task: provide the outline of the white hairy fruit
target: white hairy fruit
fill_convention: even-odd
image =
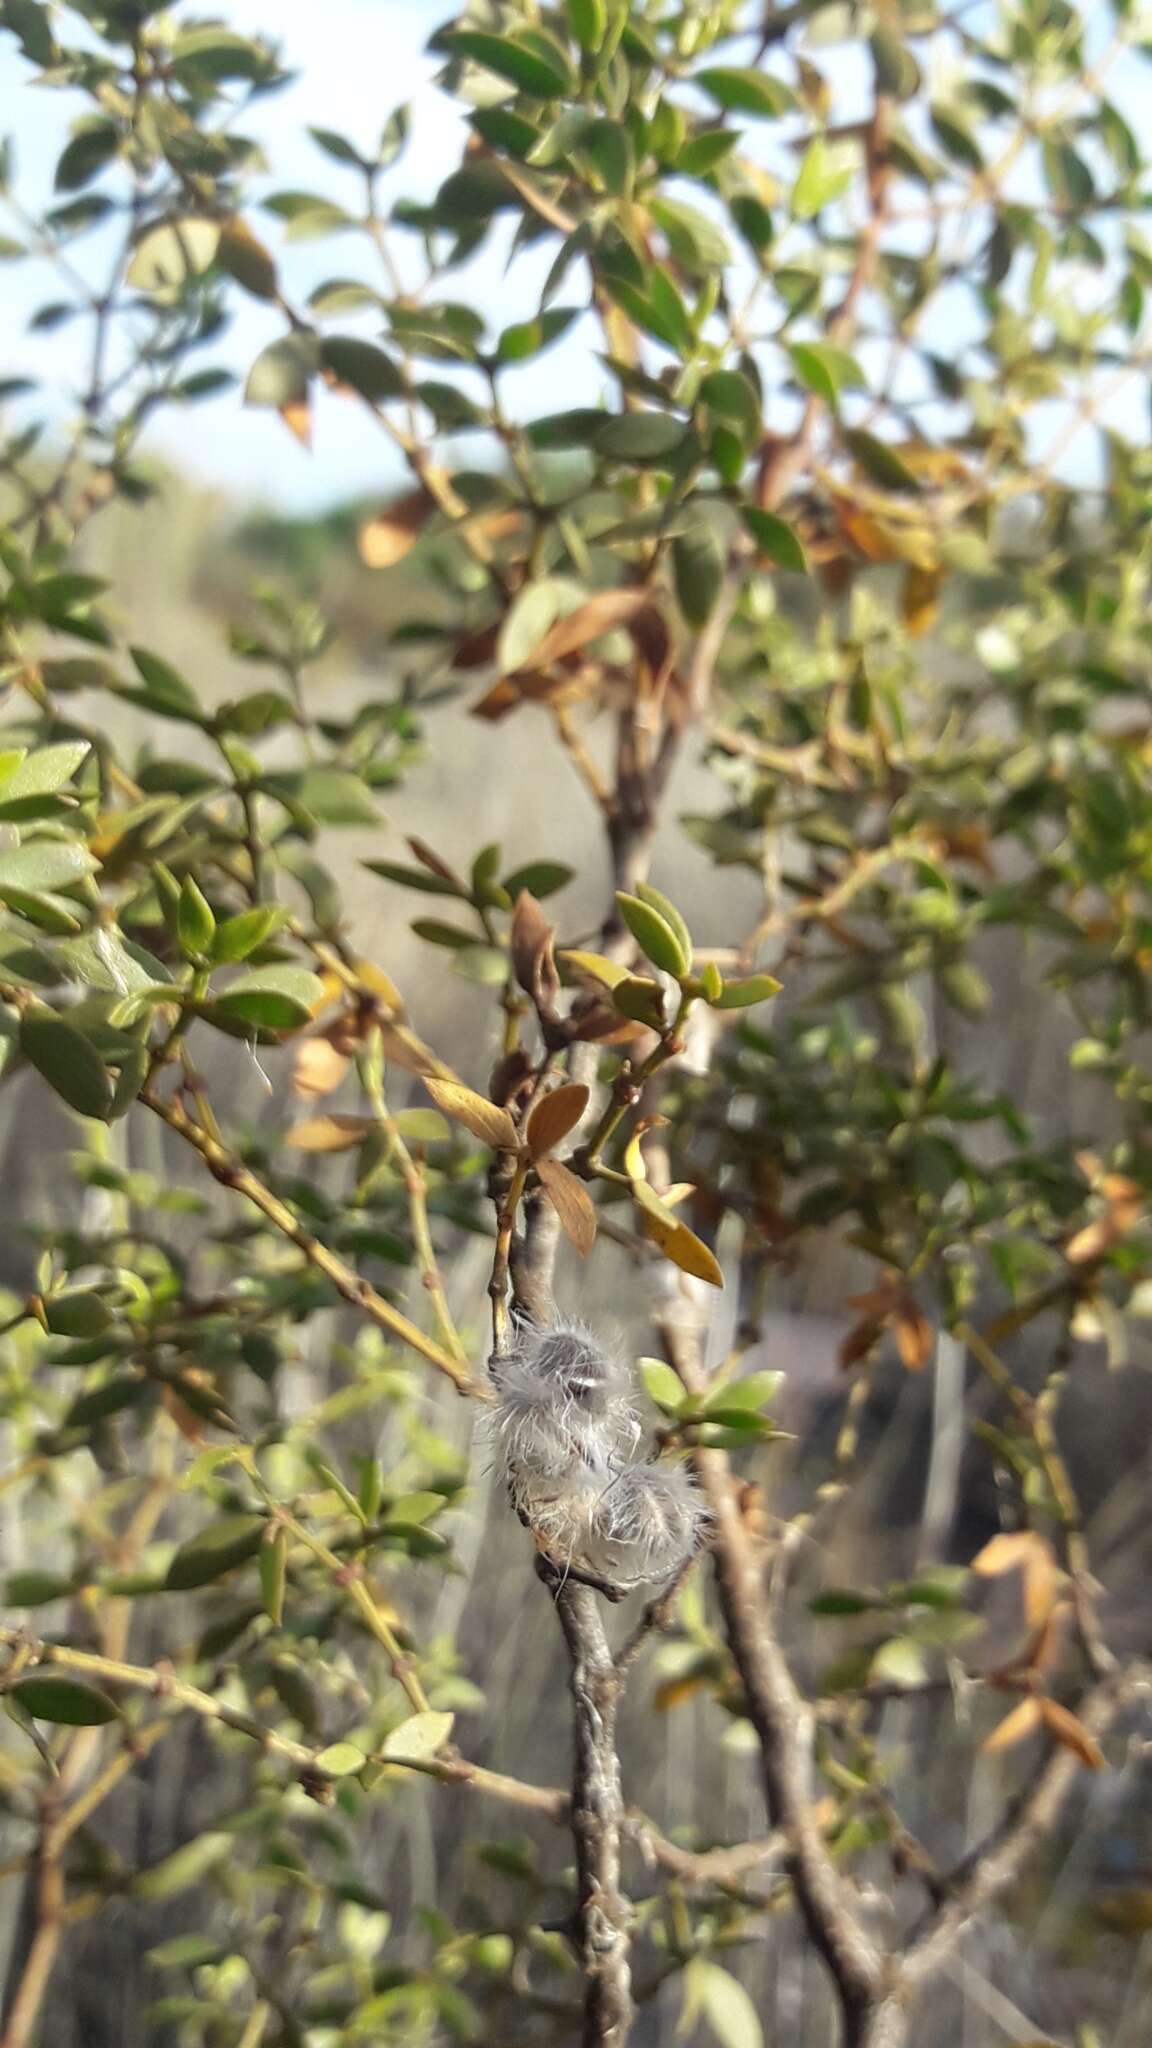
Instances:
[[[495,1367],[497,1398],[492,1424],[501,1468],[515,1509],[551,1561],[562,1570],[575,1568],[623,1591],[670,1575],[690,1556],[701,1539],[704,1507],[686,1475],[672,1467],[629,1463],[642,1429],[633,1406],[633,1382],[624,1361],[580,1324],[556,1323],[546,1329],[521,1332],[516,1348]]]

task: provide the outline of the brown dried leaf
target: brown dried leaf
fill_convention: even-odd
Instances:
[[[537,900],[526,890],[521,890],[515,903],[510,932],[510,946],[513,969],[519,986],[539,1005],[550,1008],[559,990],[559,983],[552,952],[553,931]]]
[[[309,1099],[318,1099],[334,1091],[340,1084],[347,1072],[350,1064],[347,1054],[334,1045],[328,1036],[322,1035],[300,1041],[295,1049],[293,1065],[293,1089],[298,1096]]]
[[[985,1754],[998,1753],[1015,1745],[1039,1729],[1043,1723],[1042,1702],[1034,1697],[1027,1697],[1005,1717],[985,1740],[981,1746]]]
[[[433,1077],[446,1082],[454,1080],[453,1070],[424,1044],[414,1032],[404,1025],[383,1022],[379,1024],[380,1043],[386,1059],[406,1071],[424,1078]]]
[[[441,879],[451,884],[465,896],[468,892],[467,885],[443,859],[422,839],[414,835],[408,835],[406,842],[410,850],[419,863]]]
[[[1055,1740],[1071,1751],[1090,1769],[1099,1770],[1105,1767],[1106,1760],[1099,1744],[1082,1722],[1072,1713],[1055,1701],[1045,1697],[1038,1702],[1044,1726]]]
[[[516,1128],[507,1109],[497,1106],[460,1082],[427,1078],[424,1085],[438,1107],[458,1121],[483,1142],[497,1150],[517,1150],[519,1143]]]
[[[435,509],[435,500],[422,488],[403,496],[359,528],[358,547],[361,559],[369,568],[388,568],[402,560],[416,543]]]
[[[584,1184],[561,1162],[545,1157],[538,1160],[536,1169],[542,1184],[567,1236],[582,1257],[586,1257],[594,1245],[597,1229],[596,1209]]]
[[[871,1315],[864,1315],[853,1324],[842,1340],[838,1350],[838,1363],[842,1369],[847,1370],[867,1357],[883,1335],[885,1324],[884,1319]]]
[[[362,1141],[376,1126],[374,1118],[356,1115],[328,1114],[303,1121],[292,1128],[285,1141],[287,1148],[310,1153],[334,1153],[350,1149]]]
[[[633,589],[601,591],[556,622],[519,666],[516,673],[544,668],[576,652],[605,634],[631,621],[652,604],[650,597],[643,589]]]
[[[589,1088],[581,1083],[564,1083],[537,1102],[529,1118],[526,1133],[527,1147],[532,1160],[537,1163],[559,1143],[578,1123],[586,1110],[589,1098]]]

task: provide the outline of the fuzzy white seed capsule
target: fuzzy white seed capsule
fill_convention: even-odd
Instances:
[[[706,1505],[685,1472],[673,1466],[637,1465],[622,1472],[602,1495],[592,1519],[585,1547],[586,1568],[612,1585],[624,1588],[666,1579],[687,1561],[702,1541],[708,1519]]]

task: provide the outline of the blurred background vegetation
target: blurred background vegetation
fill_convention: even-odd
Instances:
[[[1007,1703],[986,1676],[1032,1670],[1071,1713],[1112,1664],[1149,1653],[1152,1308],[1147,973],[1152,958],[1146,76],[1135,8],[799,6],[739,21],[731,9],[638,6],[604,120],[622,131],[630,90],[659,193],[689,143],[704,144],[687,225],[672,209],[636,233],[674,311],[602,248],[632,228],[611,145],[583,158],[530,92],[462,92],[451,39],[416,59],[438,11],[387,5],[224,11],[235,75],[192,56],[180,89],[198,122],[276,69],[265,29],[302,68],[303,86],[252,104],[289,203],[252,214],[312,318],[351,318],[323,236],[291,233],[413,79],[412,244],[498,330],[533,318],[558,243],[554,212],[584,207],[593,297],[616,349],[582,330],[514,375],[523,433],[484,413],[495,594],[464,545],[466,514],[377,436],[352,372],[241,413],[235,388],[130,408],[87,362],[43,282],[73,224],[33,232],[45,209],[82,203],[90,171],[57,159],[121,9],[3,0],[5,75],[14,81],[12,377],[5,387],[5,742],[35,750],[84,741],[74,808],[4,807],[0,859],[83,829],[100,881],[63,885],[63,911],[12,884],[1,939],[6,1081],[0,1094],[2,1546],[10,1649],[46,1637],[194,1685],[283,1745],[257,1745],[206,1711],[131,1713],[112,1733],[14,1712],[0,1757],[4,2048],[339,2048],[577,2038],[571,1842],[557,1808],[494,1802],[458,1760],[534,1788],[565,1786],[570,1712],[559,1636],[529,1546],[495,1482],[482,1411],[341,1302],[283,1229],[136,1107],[106,1122],[56,1081],[25,1027],[28,1009],[69,1018],[120,1088],[126,989],[70,950],[105,929],[146,953],[143,1089],[173,1077],[298,1228],[366,1274],[381,1300],[428,1331],[433,1312],[407,1198],[412,1190],[371,1093],[371,1043],[342,1038],[318,999],[229,1033],[155,870],[204,887],[215,929],[277,900],[294,920],[253,947],[256,975],[335,947],[345,1022],[372,1006],[480,1090],[508,1045],[510,896],[486,896],[471,863],[490,846],[489,886],[532,863],[560,864],[559,904],[544,898],[565,946],[598,950],[619,872],[597,779],[612,779],[640,662],[619,635],[507,718],[473,714],[503,673],[533,675],[467,643],[507,620],[535,581],[628,588],[652,564],[684,673],[725,611],[714,696],[693,705],[644,866],[719,971],[771,970],[783,994],[770,1010],[721,1012],[671,1061],[657,1105],[672,1121],[662,1179],[692,1184],[690,1218],[729,1286],[708,1314],[710,1365],[782,1374],[772,1425],[721,1437],[734,1455],[757,1538],[792,1531],[782,1634],[825,1714],[819,1755],[836,1863],[852,1871],[865,1922],[898,1950],[920,1897],[912,1842],[944,1870],[996,1826],[1005,1796],[1030,1780],[1018,1747],[981,1753]],[[793,1915],[778,1857],[734,1871],[700,1862],[767,1831],[758,1743],[703,1566],[646,1650],[622,1710],[640,2047],[815,2048],[832,2037],[823,1971]],[[1152,2019],[1152,1788],[1138,1681],[1026,1871],[952,1955],[917,2011],[913,2040],[1138,2048]],[[421,1075],[436,1070],[388,1040],[388,1110],[426,1180],[433,1244],[463,1356],[482,1366],[492,1239],[482,1145],[429,1122]],[[562,1252],[560,1305],[659,1349],[670,1283],[628,1206],[628,1187],[596,1184],[602,1234],[587,1265]],[[180,207],[269,199],[260,160],[135,165],[129,250]],[[146,372],[170,343],[182,376],[204,338],[178,321],[237,304],[235,264],[140,288],[129,306]],[[425,380],[427,444],[469,489],[448,392],[460,364],[430,363],[402,292],[384,293],[366,328]],[[656,472],[635,452],[589,458],[572,409],[675,418],[698,466]],[[748,77],[792,80],[787,176],[753,145],[728,176],[707,138],[766,111]],[[717,85],[691,136],[660,139],[651,101],[722,44],[744,86]],[[879,226],[862,80],[906,111],[895,222]],[[245,375],[285,332],[275,291],[211,329],[225,372]],[[494,156],[521,178],[546,128],[545,201],[486,210],[474,184]],[[67,1830],[64,1893],[45,1908],[41,1849],[60,1790],[107,1795]],[[997,1535],[1026,1536],[1052,1584],[966,1568]],[[414,835],[469,885],[425,896],[365,864],[412,868]],[[29,442],[27,379],[82,394],[72,466],[59,407]],[[293,1506],[287,1592],[255,1557],[270,1498]],[[312,1150],[297,1134],[310,1118],[360,1118],[362,1146]],[[298,1752],[374,1758],[316,1794]],[[451,1716],[451,1750],[405,1757],[415,1716]],[[1043,1667],[1030,1599],[1077,1624]],[[701,1428],[657,1395],[647,1423],[684,1449]],[[362,1550],[378,1605],[367,1626],[340,1568]],[[586,51],[585,8],[548,9],[543,32]],[[859,336],[842,327],[853,264],[871,234]],[[778,323],[769,338],[733,310],[758,278]],[[518,8],[469,10],[474,33],[524,29]],[[289,713],[228,716],[275,688]],[[26,2027],[20,2001],[56,1934]],[[776,461],[817,425],[777,492]]]

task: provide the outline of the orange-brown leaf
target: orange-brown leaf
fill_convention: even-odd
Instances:
[[[577,1125],[588,1104],[589,1088],[581,1083],[564,1083],[537,1102],[528,1120],[526,1138],[530,1156],[537,1163],[549,1152]]]
[[[1034,1697],[1028,1697],[1019,1703],[997,1726],[982,1744],[983,1752],[991,1754],[1008,1749],[1038,1730],[1042,1724],[1042,1702]]]
[[[295,1049],[293,1067],[293,1087],[296,1094],[304,1098],[317,1099],[335,1091],[349,1069],[349,1056],[334,1045],[326,1035],[301,1040]]]
[[[435,508],[434,500],[426,490],[418,489],[397,500],[379,514],[365,522],[359,531],[358,546],[361,559],[369,568],[388,568],[402,560],[416,543]]]
[[[300,399],[290,401],[279,408],[280,417],[303,447],[310,450],[312,438],[312,423],[310,401],[305,397]]]
[[[545,1157],[538,1160],[536,1169],[542,1184],[566,1234],[580,1255],[585,1258],[591,1250],[597,1233],[597,1216],[595,1207],[585,1185],[561,1162]]]
[[[1075,1715],[1055,1701],[1045,1697],[1039,1701],[1040,1712],[1044,1725],[1051,1736],[1060,1744],[1071,1751],[1089,1768],[1096,1770],[1104,1769],[1106,1760],[1099,1744],[1091,1733]]]
[[[426,1089],[438,1107],[459,1122],[483,1142],[497,1150],[517,1150],[519,1142],[516,1128],[507,1109],[495,1105],[462,1083],[428,1077],[425,1081]]]
[[[1034,1530],[1001,1533],[992,1539],[971,1562],[969,1569],[980,1577],[997,1577],[1015,1570],[1022,1572],[1024,1616],[1030,1630],[1042,1630],[1047,1623],[1055,1606],[1061,1582],[1060,1568],[1050,1544]]]
[[[933,1353],[935,1338],[934,1326],[909,1293],[902,1297],[892,1317],[892,1328],[900,1360],[907,1370],[922,1370],[929,1361]]]
[[[312,1153],[334,1153],[350,1149],[362,1141],[376,1126],[373,1118],[358,1115],[328,1114],[306,1120],[294,1126],[288,1134],[285,1142],[289,1149]]]

